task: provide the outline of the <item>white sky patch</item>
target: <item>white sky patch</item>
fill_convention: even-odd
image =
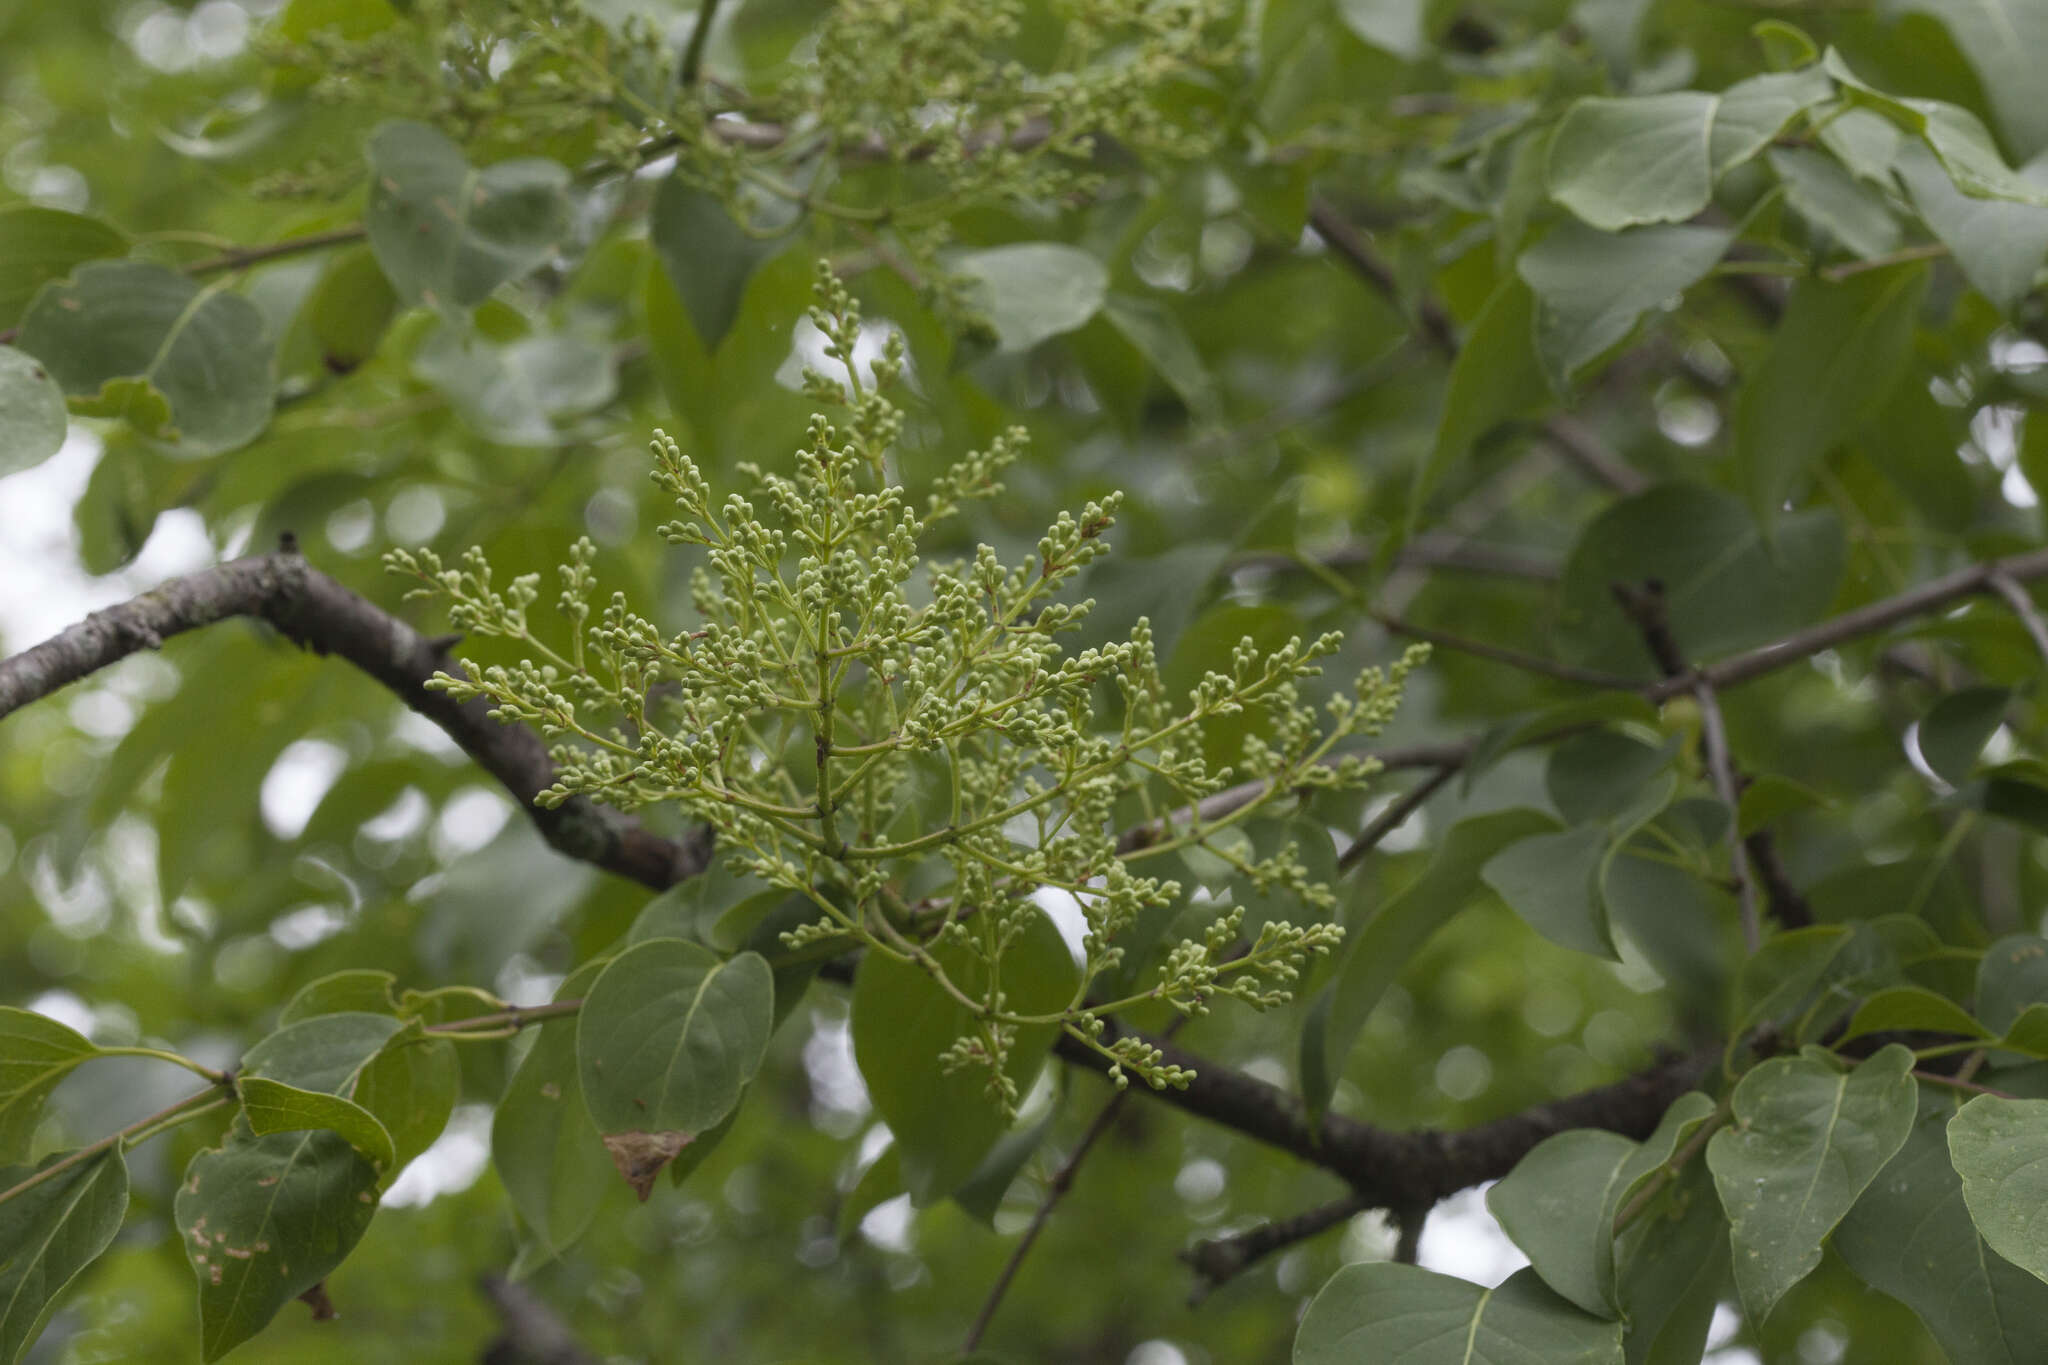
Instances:
[[[380,1201],[384,1207],[420,1207],[443,1195],[458,1193],[469,1188],[482,1174],[490,1159],[489,1133],[492,1111],[489,1106],[472,1104],[457,1107],[441,1137],[405,1168]]]
[[[498,835],[513,813],[511,803],[499,792],[473,785],[460,789],[444,805],[434,825],[431,840],[434,856],[443,863],[450,863],[459,857],[482,848]]]
[[[1419,1250],[1418,1263],[1423,1267],[1490,1287],[1496,1286],[1530,1262],[1506,1236],[1485,1206],[1484,1196],[1491,1183],[1461,1192],[1439,1204],[1426,1223]]]
[[[905,1193],[879,1204],[863,1217],[859,1229],[864,1238],[881,1249],[907,1255],[915,1249],[912,1228],[914,1216],[910,1195]]]
[[[811,1119],[815,1127],[844,1139],[859,1131],[871,1109],[871,1102],[854,1057],[849,1025],[844,1015],[815,1008],[811,1010],[812,1032],[803,1045],[802,1058],[811,1089]]]
[[[279,840],[294,840],[302,833],[321,802],[347,766],[348,754],[339,745],[320,739],[300,739],[286,746],[261,783],[259,803],[266,828]]]
[[[775,382],[790,390],[802,390],[802,371],[807,367],[845,385],[845,370],[841,363],[825,355],[828,339],[806,315],[793,327],[791,351],[775,372]],[[863,317],[855,352],[855,364],[863,387],[872,386],[871,366],[883,356],[888,336],[902,330],[887,319]],[[906,353],[903,383],[915,388],[913,367]]]
[[[1176,1344],[1163,1339],[1153,1339],[1141,1343],[1133,1349],[1125,1359],[1125,1365],[1189,1365],[1189,1358]]]
[[[45,992],[29,1002],[27,1007],[31,1012],[42,1015],[88,1036],[94,1024],[94,1012],[82,999],[70,991],[58,989]]]
[[[1087,930],[1087,922],[1079,901],[1073,894],[1061,888],[1042,886],[1032,893],[1032,900],[1042,908],[1059,932],[1075,962],[1080,965],[1084,960],[1084,943]]]

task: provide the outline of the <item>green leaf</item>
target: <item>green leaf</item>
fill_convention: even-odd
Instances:
[[[1639,1145],[1617,1133],[1580,1129],[1552,1135],[1536,1146],[1487,1192],[1486,1204],[1510,1239],[1529,1256],[1532,1267],[1550,1288],[1588,1313],[1605,1318],[1619,1317],[1614,1274],[1613,1203],[1624,1181],[1623,1171]]]
[[[1541,742],[1590,724],[1608,721],[1631,721],[1645,725],[1659,724],[1658,709],[1636,694],[1621,692],[1603,692],[1511,716],[1484,732],[1461,773],[1461,790],[1469,794],[1473,781],[1509,753],[1530,744]]]
[[[1807,1056],[1769,1058],[1745,1075],[1733,1093],[1734,1123],[1710,1139],[1706,1157],[1730,1224],[1736,1284],[1750,1321],[1761,1325],[1782,1295],[1820,1263],[1823,1240],[1906,1140],[1914,1118],[1916,1098],[1912,1051],[1895,1043],[1848,1071]]]
[[[621,1174],[644,1201],[661,1169],[691,1141],[720,1122],[735,1108],[764,1057],[773,1023],[773,977],[767,962],[754,952],[723,960],[706,948],[678,939],[650,939],[627,949],[607,965],[592,986],[579,1017],[576,1048],[584,1102]]]
[[[377,1119],[393,1141],[395,1173],[432,1145],[445,1129],[461,1091],[460,1066],[453,1043],[427,1035],[416,1026],[399,1031],[359,1073],[350,1098]]]
[[[1553,1293],[1530,1269],[1523,1269],[1493,1290],[1406,1264],[1381,1262],[1346,1265],[1312,1299],[1295,1339],[1293,1365],[1352,1365],[1380,1361],[1420,1365],[1623,1365],[1622,1325],[1587,1314]]]
[[[1490,858],[1481,870],[1481,878],[1523,919],[1544,936],[1565,947],[1619,961],[1596,882],[1613,837],[1603,825],[1594,824],[1541,835],[1518,842]]]
[[[1967,196],[1959,191],[1932,154],[1916,144],[1901,150],[1895,168],[1928,228],[1945,244],[1966,277],[1999,311],[2010,314],[2029,293],[2048,253],[2048,207]],[[2048,158],[2038,158],[2020,173],[2030,182],[2048,185]]]
[[[1622,819],[1644,804],[1640,789],[1670,768],[1676,743],[1654,746],[1610,729],[1593,729],[1563,741],[1552,753],[1544,774],[1547,793],[1568,825]]]
[[[1103,315],[1197,415],[1212,416],[1219,410],[1216,392],[1203,360],[1172,310],[1159,300],[1116,293],[1106,296]]]
[[[1302,1031],[1301,1091],[1313,1111],[1327,1104],[1355,1044],[1374,1008],[1422,946],[1472,900],[1479,890],[1479,868],[1500,849],[1540,831],[1555,830],[1555,823],[1540,811],[1521,809],[1471,817],[1451,827],[1422,875],[1350,928],[1327,987],[1317,998]]]
[[[953,1202],[983,1225],[993,1228],[995,1215],[1008,1191],[1025,1165],[1044,1143],[1058,1119],[1061,1107],[1055,1103],[1047,1105],[1045,1113],[1034,1122],[1010,1129],[996,1142],[973,1172],[952,1194]]]
[[[1518,275],[1503,281],[1487,300],[1453,362],[1434,442],[1411,493],[1408,522],[1411,529],[1419,523],[1429,497],[1451,468],[1466,457],[1486,434],[1508,419],[1526,416],[1546,405],[1551,397],[1549,382],[1535,347],[1536,296]]]
[[[1991,1037],[1990,1033],[1959,1005],[1935,992],[1916,986],[1895,986],[1879,991],[1860,1004],[1841,1041],[1876,1032],[1903,1030],[1956,1034],[1966,1037]]]
[[[258,1137],[239,1124],[221,1147],[200,1152],[189,1164],[174,1201],[174,1217],[198,1283],[203,1360],[214,1361],[259,1332],[283,1306],[324,1279],[346,1257],[367,1228],[376,1210],[377,1169],[338,1134],[325,1131],[287,1132]]]
[[[1742,480],[1753,504],[1768,523],[1787,499],[1799,494],[1811,469],[1870,413],[1878,409],[1904,371],[1927,282],[1926,266],[1916,263],[1863,272],[1835,284],[1812,276],[1795,285],[1767,352],[1750,372],[1736,403],[1732,440]]]
[[[577,1021],[572,1016],[535,1025],[539,1034],[512,1077],[494,1113],[491,1140],[493,1163],[522,1224],[535,1238],[544,1260],[553,1260],[583,1236],[616,1177],[598,1131],[584,1104],[576,1055]],[[558,1001],[583,997],[606,964],[595,961],[574,971],[555,994]]]
[[[128,1208],[129,1180],[120,1146],[116,1144],[0,1204],[0,1365],[13,1365],[40,1334],[60,1296],[73,1279],[105,1250],[121,1229]],[[9,1189],[68,1155],[54,1152],[35,1169],[23,1166],[0,1166],[0,1189]]]
[[[1110,274],[1097,257],[1078,248],[1053,242],[1032,242],[961,253],[949,259],[949,266],[977,284],[978,303],[995,329],[1001,353],[1021,353],[1054,336],[1073,331],[1087,323],[1105,303]]]
[[[66,281],[45,285],[23,319],[17,345],[40,360],[78,409],[94,415],[130,415],[139,431],[176,443],[181,453],[201,455],[231,450],[254,439],[269,422],[273,400],[273,342],[261,310],[222,281],[203,287],[177,271],[145,262],[119,261],[84,264]]]
[[[975,1018],[918,964],[872,951],[863,958],[855,977],[851,1028],[856,1058],[876,1109],[895,1135],[904,1185],[920,1208],[945,1197],[966,1182],[1009,1126],[998,1105],[986,1092],[988,1075],[980,1069],[945,1070],[939,1055],[956,1039],[974,1031]],[[1056,1013],[1071,1004],[1078,971],[1064,939],[1044,913],[1031,910],[1001,958],[1001,983],[1010,1009],[1021,1014]],[[1020,1092],[1029,1088],[1059,1030],[1054,1025],[1018,1027],[1005,1070]],[[943,942],[928,949],[960,990],[978,1000],[987,990],[987,968],[964,946]]]
[[[1714,113],[1709,145],[1712,174],[1716,179],[1764,149],[1799,115],[1833,95],[1833,82],[1817,66],[1799,70],[1763,73],[1735,83],[1720,94]]]
[[[1845,556],[1841,522],[1831,510],[1819,509],[1780,516],[1770,541],[1740,499],[1696,485],[1669,482],[1613,504],[1585,525],[1564,566],[1557,633],[1564,648],[1582,663],[1653,678],[1658,672],[1637,628],[1615,605],[1611,584],[1662,583],[1673,636],[1688,655],[1701,660],[1775,639],[1820,616],[1832,601]]]
[[[2048,191],[2028,183],[2015,174],[2004,160],[1988,132],[1974,114],[1955,105],[1935,100],[1898,98],[1884,93],[1856,76],[1836,49],[1830,47],[1823,57],[1823,68],[1847,90],[1851,99],[1883,115],[1903,129],[1920,137],[1934,154],[1960,191],[1967,195],[2035,204],[2048,204]]]
[[[1367,44],[1407,61],[1415,61],[1428,49],[1424,26],[1427,5],[1424,0],[1338,0],[1337,13],[1344,26]]]
[[[1613,231],[1641,224],[1686,221],[1706,207],[1711,189],[1710,133],[1718,100],[1714,96],[1690,91],[1616,99],[1591,97],[1574,102],[1559,123],[1549,146],[1548,181],[1550,196],[1592,227]]]
[[[25,351],[0,345],[0,477],[35,466],[61,449],[68,429],[68,416],[63,392],[43,366]]]
[[[1882,8],[1893,14],[1917,9],[1943,23],[1980,77],[1994,115],[2009,144],[2024,158],[2048,149],[2048,103],[2041,98],[2039,55],[2048,51],[2048,7],[2039,0],[1889,0]]]
[[[302,1089],[260,1076],[244,1076],[237,1081],[243,1112],[252,1130],[258,1135],[314,1129],[336,1131],[375,1165],[385,1178],[395,1173],[395,1150],[390,1133],[369,1111],[337,1095]]]
[[[26,1157],[48,1095],[74,1066],[98,1054],[98,1050],[85,1036],[46,1016],[17,1008],[0,1007],[0,1161],[16,1161]]]
[[[62,279],[87,260],[125,255],[130,245],[124,234],[98,219],[51,208],[17,205],[0,211],[0,331],[17,325],[37,292],[48,282]]]
[[[378,344],[398,310],[398,298],[370,249],[358,247],[335,256],[304,303],[302,315],[308,331],[320,348],[322,360],[329,370],[339,373],[352,372],[375,354]]]
[[[1695,1161],[1684,1168],[1646,1212],[1636,1218],[1617,1241],[1614,1254],[1618,1269],[1619,1298],[1628,1322],[1627,1365],[1698,1365],[1704,1355],[1708,1334],[1730,1270],[1727,1225],[1711,1190],[1711,1175]]]
[[[751,235],[735,222],[722,200],[672,175],[658,189],[649,222],[649,237],[706,351],[715,351],[736,320],[747,285],[755,270],[791,243],[790,236],[764,238]]]
[[[2039,1279],[2048,1282],[2048,1100],[1977,1096],[1964,1105],[1947,1124],[1947,1144],[1971,1219],[1987,1245],[2000,1256]]]
[[[1738,799],[1737,830],[1744,838],[1774,824],[1793,811],[1826,807],[1826,798],[1808,786],[1779,774],[1764,774],[1750,781]]]
[[[296,992],[281,1011],[278,1022],[280,1027],[298,1022],[316,1015],[334,1013],[396,1013],[395,974],[379,969],[346,969],[315,979]]]
[[[568,171],[556,162],[535,158],[503,161],[478,171],[469,165],[458,145],[432,126],[396,120],[382,125],[368,139],[366,153],[372,184],[365,220],[371,248],[397,294],[407,302],[465,310],[485,300],[500,285],[523,277],[548,259],[569,229]]]
[[[1855,255],[1868,258],[1886,255],[1899,245],[1901,228],[1885,200],[1874,190],[1854,177],[1838,159],[1809,148],[1783,148],[1770,151],[1768,160],[1784,188],[1786,202],[1809,223]]]
[[[2032,1004],[2027,1006],[2007,1028],[2003,1036],[1998,1039],[1997,1046],[2001,1049],[2020,1053],[2036,1059],[2048,1058],[2048,1004]]]
[[[348,1096],[364,1068],[405,1025],[393,1016],[363,1012],[315,1015],[284,1027],[253,1045],[243,1058],[242,1074],[265,1076],[303,1089]]]
[[[1916,1312],[1952,1365],[2029,1365],[2038,1358],[2040,1342],[2048,1339],[2048,1287],[1987,1247],[1973,1223],[1945,1132],[1952,1109],[1946,1101],[1925,1104],[1904,1145],[1838,1227],[1830,1242],[1852,1272],[1872,1287],[1901,1301]]]
[[[2013,696],[2008,689],[1980,686],[1964,688],[1940,698],[1919,722],[1916,734],[1919,751],[1931,769],[1952,787],[1966,784],[1982,750],[2003,722]]]
[[[593,412],[610,402],[617,392],[617,378],[609,348],[570,333],[540,333],[498,345],[458,320],[448,320],[427,337],[413,357],[414,373],[444,393],[467,426],[486,439],[506,445],[545,446],[561,444],[570,437],[556,419]]]
[[[1583,369],[1626,338],[1644,315],[1661,308],[1710,271],[1726,250],[1733,233],[1724,230],[1686,227],[1644,227],[1617,233],[1601,232],[1569,220],[1521,255],[1516,270],[1536,294],[1535,343],[1553,388],[1562,393]]]
[[[1986,948],[1978,968],[1975,996],[1976,1017],[1995,1034],[2006,1034],[2029,1006],[2048,1002],[2048,940],[2028,933],[2002,937]]]

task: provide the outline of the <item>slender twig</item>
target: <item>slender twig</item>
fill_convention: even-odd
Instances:
[[[1732,1091],[1721,1100],[1714,1112],[1671,1157],[1658,1168],[1652,1177],[1618,1212],[1611,1231],[1617,1236],[1645,1210],[1668,1183],[1706,1147],[1711,1138],[1728,1120],[1732,1113]]]
[[[1340,871],[1348,870],[1402,824],[1462,768],[1462,764],[1446,764],[1437,768],[1374,818],[1339,856],[1337,866]]]
[[[1193,1269],[1199,1278],[1189,1297],[1190,1307],[1273,1252],[1309,1239],[1345,1222],[1372,1205],[1355,1193],[1285,1218],[1270,1220],[1240,1233],[1199,1241],[1179,1253],[1179,1258]]]
[[[2031,640],[2044,659],[2048,659],[2048,622],[2044,620],[2036,604],[2024,588],[2007,573],[1994,570],[1987,580],[1992,589],[2008,604],[2027,632]]]
[[[585,1003],[581,998],[532,1006],[509,1006],[506,1010],[426,1026],[424,1032],[436,1034],[451,1034],[490,1030],[505,1030],[513,1033],[525,1027],[551,1019],[565,1017],[578,1013]]]
[[[264,262],[366,240],[368,230],[361,223],[261,245],[235,247],[215,255],[189,263],[182,268],[187,275],[196,276],[242,269]]]
[[[221,1082],[192,1094],[105,1137],[75,1151],[44,1167],[0,1193],[0,1206],[62,1173],[134,1138],[148,1134],[173,1120],[183,1121],[226,1099],[218,1093],[230,1084],[224,1077]]]
[[[2012,1093],[1975,1083],[1957,1076],[1949,1076],[1923,1069],[1916,1068],[1909,1073],[1921,1081],[1970,1093],[2005,1099],[2018,1098]]]
[[[679,71],[679,84],[686,88],[696,84],[704,54],[717,12],[719,0],[701,0],[697,16],[681,60]]]
[[[1389,632],[1424,641],[1454,651],[1504,664],[1522,671],[1582,685],[1613,690],[1634,690],[1640,686],[1640,680],[1599,670],[1581,667],[1421,625],[1374,607],[1366,607],[1365,613]]]
[[[1942,257],[1949,254],[1949,249],[1944,243],[1927,243],[1901,249],[1887,254],[1824,267],[1819,273],[1828,282],[1838,282],[1858,274],[1916,261]]]

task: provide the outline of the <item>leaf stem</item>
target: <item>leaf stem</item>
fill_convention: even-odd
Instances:
[[[105,1057],[111,1056],[142,1057],[164,1061],[181,1067],[216,1085],[225,1084],[228,1078],[226,1073],[206,1066],[194,1060],[167,1050],[138,1046],[115,1046],[111,1047],[97,1047],[95,1055]]]
[[[231,1087],[230,1079],[224,1076],[216,1084],[182,1099],[54,1162],[0,1193],[0,1206],[62,1173],[110,1149],[147,1138],[228,1103],[231,1095],[216,1095],[217,1091]]]

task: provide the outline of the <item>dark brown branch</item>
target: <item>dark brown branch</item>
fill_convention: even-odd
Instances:
[[[1356,1193],[1285,1218],[1272,1220],[1237,1234],[1199,1241],[1178,1254],[1199,1278],[1188,1299],[1191,1307],[1264,1258],[1281,1249],[1312,1238],[1371,1207]]]
[[[246,268],[265,262],[366,240],[368,231],[362,223],[260,245],[233,247],[216,255],[191,262],[182,268],[187,275],[196,276]]]
[[[662,890],[702,870],[710,850],[699,842],[678,845],[578,796],[553,810],[534,805],[534,797],[554,783],[556,772],[541,738],[523,725],[494,722],[482,698],[459,704],[425,686],[436,673],[453,666],[444,646],[312,567],[289,546],[275,553],[252,556],[177,578],[130,601],[96,613],[45,642],[0,662],[0,718],[143,649],[156,649],[169,637],[238,616],[263,620],[304,648],[345,658],[442,729],[513,796],[552,847],[573,858]]]
[[[1348,870],[1402,824],[1461,769],[1463,763],[1441,765],[1374,818],[1339,856],[1337,866],[1340,871]]]
[[[1718,1048],[1666,1059],[1620,1082],[1554,1101],[1467,1130],[1390,1132],[1332,1113],[1315,1125],[1299,1097],[1248,1074],[1191,1054],[1165,1038],[1145,1039],[1160,1049],[1162,1065],[1187,1067],[1197,1073],[1186,1089],[1152,1091],[1154,1099],[1289,1153],[1306,1163],[1327,1169],[1349,1183],[1367,1206],[1400,1210],[1428,1206],[1460,1190],[1505,1175],[1533,1147],[1549,1135],[1575,1128],[1600,1128],[1639,1139],[1649,1134],[1671,1102],[1691,1088],[1719,1057]],[[1064,1036],[1055,1051],[1065,1062],[1104,1072],[1109,1064],[1096,1050]],[[1106,1046],[1125,1031],[1112,1022],[1100,1041]]]

